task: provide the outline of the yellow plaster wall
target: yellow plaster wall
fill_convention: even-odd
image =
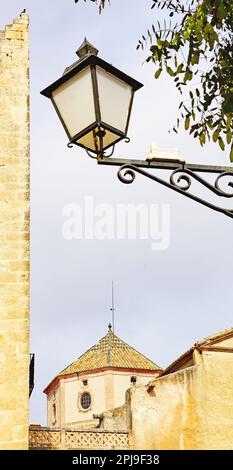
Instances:
[[[60,428],[61,426],[61,391],[60,387],[58,387],[48,396],[47,401],[47,417],[48,427],[51,428]],[[54,420],[53,411],[53,404],[57,405],[56,406],[56,420]]]
[[[150,374],[146,374],[133,372],[114,372],[113,375],[113,379],[114,399],[113,406],[107,408],[105,409],[111,410],[112,408],[116,408],[122,406],[125,402],[125,394],[127,389],[133,386],[131,382],[131,377],[133,376],[137,378],[137,380],[136,384],[140,385],[147,384],[154,377]],[[155,376],[158,375],[157,373]]]
[[[233,353],[213,352],[206,351],[202,353],[203,361],[203,383],[201,389],[201,397],[199,409],[199,413],[201,416],[201,440],[199,444],[199,449],[218,449],[233,450],[233,408],[232,404],[233,400]]]
[[[135,387],[130,389],[127,394],[127,401],[130,408],[132,427],[130,438],[130,445],[136,449],[182,449],[186,447],[189,436],[193,434],[197,425],[197,419],[190,419],[191,415],[195,416],[195,397],[196,379],[199,373],[199,368],[195,366],[155,380],[151,384],[155,386],[149,392],[147,386]]]
[[[23,14],[0,32],[0,424],[0,449],[28,449],[29,383],[29,63],[28,40],[28,14]]]
[[[84,376],[76,377],[64,380],[65,394],[65,400],[63,405],[65,418],[65,426],[76,426],[78,421],[92,420],[93,414],[97,414],[101,412],[102,408],[105,407],[105,379],[104,375],[100,373],[101,374],[94,374],[91,376]],[[80,398],[82,393],[89,392],[92,398],[91,408],[86,411],[81,408],[80,403]],[[83,380],[88,379],[88,386],[83,386]]]
[[[130,446],[135,449],[180,450],[188,450],[233,449],[233,409],[232,405],[233,389],[233,354],[207,351],[200,353],[195,350],[194,361],[196,365],[157,379],[150,383],[153,387],[133,387],[127,393],[127,404],[132,426],[130,437]]]
[[[219,341],[215,344],[212,345],[212,347],[216,346],[217,347],[224,347],[233,348],[233,338],[229,338],[222,341]]]

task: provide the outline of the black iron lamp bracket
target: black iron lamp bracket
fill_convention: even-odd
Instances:
[[[216,205],[209,201],[198,196],[190,191],[193,182],[196,181],[200,184],[219,197],[228,199],[233,197],[233,167],[189,164],[184,161],[167,159],[139,160],[119,159],[101,157],[97,159],[98,164],[107,165],[111,165],[120,167],[117,174],[120,181],[125,184],[131,184],[135,179],[137,174],[144,176],[189,198],[211,209],[224,214],[229,217],[233,218],[233,209],[229,209],[221,206]],[[155,174],[148,171],[153,169],[162,170],[169,170],[170,174],[167,179],[163,179]],[[208,175],[215,174],[215,179],[211,183],[198,173],[204,173]]]

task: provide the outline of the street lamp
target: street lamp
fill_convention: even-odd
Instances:
[[[223,213],[229,217],[233,218],[233,210],[217,205],[190,192],[192,182],[196,181],[213,193],[221,198],[233,198],[233,167],[189,164],[178,158],[160,158],[156,155],[143,160],[111,158],[116,143],[123,139],[129,141],[127,134],[135,90],[140,89],[143,85],[137,81],[98,57],[98,50],[85,39],[77,52],[79,59],[73,64],[65,69],[64,74],[56,81],[41,92],[45,96],[50,98],[66,132],[69,140],[68,147],[77,145],[85,149],[89,156],[96,159],[98,164],[119,166],[118,177],[121,182],[128,184],[133,182],[137,173],[146,177],[216,211]],[[156,169],[170,171],[172,172],[166,180],[153,173],[149,173],[146,169],[152,170]],[[200,173],[217,175],[213,183],[202,177]],[[111,153],[106,156],[106,150],[112,147]]]
[[[75,144],[84,148],[89,152],[91,151],[99,157],[103,156],[105,151],[121,140],[127,138],[127,134],[132,106],[133,102],[134,92],[143,86],[142,84],[122,72],[97,56],[99,51],[85,39],[77,52],[79,59],[74,64],[67,68],[62,76],[51,85],[41,92],[43,95],[50,98],[69,138],[69,145]]]

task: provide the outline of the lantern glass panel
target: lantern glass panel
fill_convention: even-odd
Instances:
[[[92,82],[90,66],[86,68],[65,82],[52,92],[52,96],[71,139],[81,131],[88,127],[91,124],[95,122],[95,112]]]
[[[112,127],[119,130],[125,134],[129,112],[132,94],[133,93],[132,86],[109,73],[100,67],[96,66],[97,79],[98,87],[100,108],[101,118],[102,123],[105,123]]]
[[[76,143],[81,145],[95,152],[100,152],[101,148],[100,147],[100,140],[96,133],[98,133],[99,129],[95,128],[87,134],[77,140]],[[106,134],[103,138],[103,148],[106,148],[112,145],[121,138],[117,135],[107,130],[105,130]]]

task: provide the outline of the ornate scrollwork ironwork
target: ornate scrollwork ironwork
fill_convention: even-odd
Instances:
[[[92,154],[86,147],[85,150],[87,154],[90,158],[95,159],[97,160],[98,158],[99,157],[95,155],[97,154]]]
[[[108,155],[107,156],[104,150],[103,155],[105,158],[110,158],[113,154],[115,150],[115,145],[112,145],[112,149]]]
[[[233,174],[230,172],[222,172],[224,173],[220,173],[216,179],[215,184],[215,188],[219,191],[219,195],[221,195],[224,197],[233,197],[233,191],[232,191],[229,193],[228,193],[220,188],[219,183],[222,179],[223,178],[228,176],[232,178],[233,180]],[[233,188],[233,181],[231,181],[227,183],[227,186]]]
[[[215,194],[224,197],[229,198],[233,197],[233,191],[229,192],[220,188],[219,183],[222,178],[227,177],[231,177],[233,181],[233,172],[223,172],[219,174],[213,184],[201,177],[193,171],[185,168],[181,169],[180,168],[173,171],[170,177],[170,183],[175,186],[185,191],[189,189],[192,183],[192,178],[193,178]],[[186,186],[178,186],[183,181],[187,182]],[[227,185],[233,188],[233,182],[229,181]],[[179,175],[177,180],[174,178]]]
[[[134,166],[131,170],[131,167],[129,168],[128,169],[129,165],[123,165],[118,171],[118,177],[121,182],[125,184],[130,184],[134,181],[136,176],[134,170]],[[136,172],[138,169],[139,168],[136,168]],[[124,171],[124,175],[123,173]],[[129,179],[128,177],[129,175]]]
[[[96,155],[97,154],[92,154],[91,151],[89,151],[86,147],[85,150],[87,154],[90,158],[98,160],[98,159],[105,158],[110,158],[113,154],[115,149],[115,145],[113,145],[109,154],[107,156],[105,152],[106,151],[101,152]]]
[[[197,181],[212,192],[221,197],[229,198],[233,198],[233,191],[229,192],[229,187],[233,188],[233,172],[228,172],[224,171],[219,174],[213,184],[203,178],[194,171],[184,167],[175,169],[171,174],[169,181],[167,181],[159,177],[155,174],[152,174],[145,170],[132,164],[124,164],[119,169],[117,174],[120,181],[125,184],[132,184],[136,177],[136,172],[162,185],[188,197],[193,200],[216,211],[223,213],[233,219],[233,209],[229,209],[218,206],[197,196],[189,191],[192,184],[192,179]],[[219,183],[222,182],[224,177],[231,177],[232,181],[227,183],[228,192],[225,190],[221,189]]]
[[[113,145],[109,148],[111,148],[110,153],[107,155],[106,156],[106,151],[103,151],[96,154],[97,153],[92,153],[90,150],[85,147],[84,148],[87,154],[90,158],[98,160],[100,158],[110,158],[113,154],[115,150],[115,145]],[[74,148],[72,147],[76,144],[74,142],[70,141],[67,145],[68,148]],[[129,140],[130,142],[130,139]]]
[[[190,174],[185,174],[183,168],[182,170],[178,169],[174,171],[173,171],[170,177],[170,183],[174,186],[175,186],[183,190],[183,191],[187,191],[190,187],[192,183],[191,178],[189,175]],[[177,180],[177,182],[175,178],[178,174]]]

